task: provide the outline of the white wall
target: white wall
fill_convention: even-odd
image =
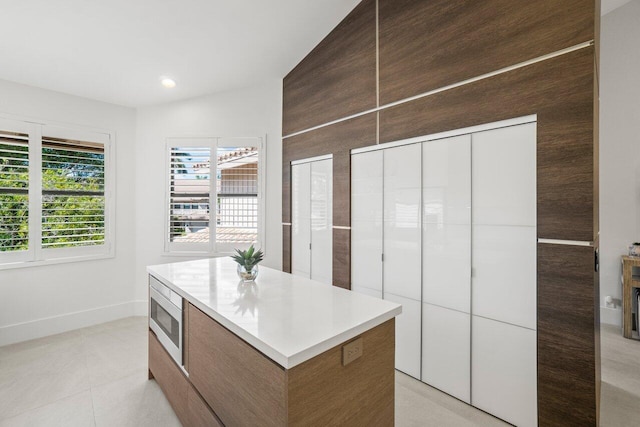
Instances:
[[[621,298],[620,276],[621,272],[620,256],[627,253],[629,243],[640,240],[640,36],[640,0],[634,0],[603,17],[601,23],[600,98],[600,216],[601,280],[600,289],[601,319],[603,323],[621,324],[621,311],[618,304],[616,309],[605,308],[605,297],[609,295],[617,299]]]
[[[167,136],[207,136],[236,137],[266,136],[266,184],[265,259],[262,264],[281,270],[282,236],[281,228],[282,184],[281,162],[282,155],[281,123],[282,99],[282,81],[274,79],[254,87],[230,91],[163,105],[138,109],[136,157],[136,241],[137,251],[136,274],[136,299],[147,298],[146,266],[156,264],[188,260],[188,257],[169,256],[163,255],[165,231],[165,203],[166,173],[165,169],[166,141]]]
[[[136,113],[134,109],[122,107],[4,81],[0,81],[0,114],[103,129],[116,132],[116,258],[45,266],[0,270],[0,345],[39,337],[131,315],[136,312],[133,288],[135,249],[132,237],[135,232],[133,217],[134,194],[134,146]]]

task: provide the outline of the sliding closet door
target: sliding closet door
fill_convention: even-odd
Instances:
[[[333,238],[332,215],[333,186],[332,175],[332,159],[323,159],[292,165],[292,241],[291,270],[293,274],[319,281],[331,285],[332,277]]]
[[[382,263],[383,241],[383,150],[351,155],[351,161],[351,290],[382,298]]]
[[[471,332],[470,328],[471,280],[471,135],[423,142],[422,251],[423,278],[422,351],[422,381],[427,383],[468,403],[470,402],[470,348]]]
[[[384,150],[384,173],[383,182],[384,192],[383,251],[384,255],[383,270],[383,297],[388,300],[403,304],[403,313],[396,318],[396,369],[420,379],[421,305],[421,265],[422,261],[421,250],[421,226],[420,219],[422,182],[421,177],[421,144],[413,144]]]
[[[333,186],[332,175],[333,164],[331,159],[312,162],[310,165],[311,183],[310,191],[311,241],[311,279],[332,285],[333,236],[332,217],[333,213],[332,204],[332,190]]]
[[[292,220],[291,253],[291,268],[292,274],[308,278],[311,277],[311,189],[311,182],[310,178],[311,170],[311,163],[303,163],[301,164],[292,165]]]
[[[536,124],[531,123],[472,134],[472,153],[473,206],[472,215],[472,314],[472,404],[509,422],[521,426],[537,425],[536,350]]]

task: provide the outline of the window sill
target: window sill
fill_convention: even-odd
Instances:
[[[166,251],[161,254],[162,257],[195,257],[214,258],[221,257],[230,256],[234,254],[233,252],[207,252],[191,251],[169,252]]]
[[[0,263],[0,271],[5,270],[35,267],[62,264],[98,260],[115,258],[115,254],[111,253],[106,253],[104,254],[99,254],[65,257],[34,261],[21,261],[4,263]]]

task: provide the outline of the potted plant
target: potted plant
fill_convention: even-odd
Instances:
[[[253,244],[245,251],[238,249],[235,250],[237,254],[230,257],[238,264],[237,269],[238,276],[245,282],[254,281],[258,274],[258,265],[263,259],[264,254],[262,250],[255,250]]]

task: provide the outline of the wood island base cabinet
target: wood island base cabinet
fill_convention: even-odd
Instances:
[[[394,426],[394,367],[395,321],[391,319],[288,370],[267,357],[194,306],[188,303],[184,333],[188,346],[185,350],[185,364],[190,372],[188,378],[163,348],[151,331],[149,335],[149,371],[159,384],[183,425],[188,426],[319,426],[336,425],[361,426]],[[345,345],[360,340],[362,355],[347,363],[343,354]]]
[[[168,353],[164,349],[153,332],[149,330],[149,379],[155,379],[171,405],[180,421],[184,426],[203,427],[212,427],[223,426],[212,411]]]

